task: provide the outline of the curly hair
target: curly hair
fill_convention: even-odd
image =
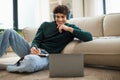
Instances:
[[[65,15],[69,15],[70,11],[68,7],[64,5],[59,5],[56,7],[55,8],[53,11],[53,14],[61,13]]]

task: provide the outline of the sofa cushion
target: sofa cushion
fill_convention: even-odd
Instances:
[[[79,53],[78,52],[80,53],[87,54],[120,54],[120,43],[119,45],[120,41],[120,37],[115,38],[117,37],[101,37],[100,39],[100,37],[97,39],[93,39],[95,40],[87,42],[83,42],[81,43],[76,45],[75,48],[75,53]]]
[[[75,46],[81,42],[80,40],[75,40],[73,41],[68,44],[67,45],[63,50],[61,53],[65,54],[69,54],[74,53]]]
[[[92,35],[96,37],[103,36],[103,20],[104,16],[99,16],[97,17],[86,17],[80,18],[76,18],[69,20],[68,19],[68,23],[71,23],[76,25],[82,29],[83,29],[92,33]]]
[[[38,27],[32,28],[34,27],[26,27],[22,30],[24,38],[28,41],[26,42],[30,42],[29,43],[33,40],[38,29]]]
[[[115,38],[117,37],[98,37],[96,38],[95,36],[93,41],[86,42],[82,42],[79,40],[75,40],[71,42],[65,47],[61,53],[67,54],[76,53],[91,54],[113,54],[114,53],[115,54],[120,54],[119,51],[120,53],[120,49],[118,48],[120,48],[120,44],[117,43],[120,43],[120,37]],[[30,43],[31,45],[31,42]]]
[[[120,12],[119,14],[115,13],[117,14],[113,13],[115,14],[110,14],[105,16],[103,23],[104,35],[105,36],[120,36]]]

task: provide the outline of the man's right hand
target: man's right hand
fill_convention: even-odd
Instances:
[[[31,49],[31,53],[36,55],[40,55],[41,51],[39,48],[33,47]]]

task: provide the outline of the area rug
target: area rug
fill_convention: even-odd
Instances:
[[[40,71],[33,73],[10,73],[6,71],[0,71],[0,80],[120,80],[120,71],[109,70],[94,68],[90,68],[86,67],[85,69],[84,67],[84,77],[74,77],[60,78],[50,78],[49,75],[49,70]]]
[[[49,70],[37,71],[39,72],[31,73],[10,73],[5,70],[0,70],[0,80],[120,80],[120,71],[116,70],[103,69],[97,68],[85,67],[84,70],[84,77],[75,77],[59,78],[50,78],[49,75]],[[0,63],[11,64],[13,64],[20,58],[14,55],[12,57],[11,54],[9,54],[10,56],[7,55],[2,57],[1,59],[0,57]]]

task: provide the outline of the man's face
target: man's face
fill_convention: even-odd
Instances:
[[[58,14],[55,14],[55,20],[57,25],[62,25],[66,23],[67,19],[66,15],[60,13],[56,13]]]

